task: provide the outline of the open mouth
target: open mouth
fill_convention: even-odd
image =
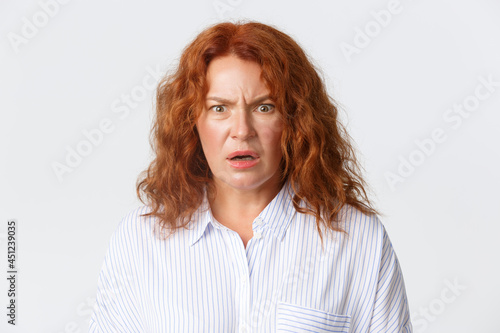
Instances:
[[[234,157],[229,160],[236,161],[245,161],[254,160],[255,158],[254,156],[248,155],[238,155]]]
[[[238,169],[247,169],[253,167],[259,163],[259,155],[255,152],[251,150],[238,150],[240,151],[235,151],[227,156],[227,160],[231,167]]]

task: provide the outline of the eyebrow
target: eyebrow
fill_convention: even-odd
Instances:
[[[212,100],[220,103],[227,104],[234,104],[234,101],[215,96],[209,96],[205,99],[210,100]],[[270,96],[268,95],[264,95],[266,96],[257,97],[254,101],[249,104],[251,105],[260,103],[268,99],[270,99]]]

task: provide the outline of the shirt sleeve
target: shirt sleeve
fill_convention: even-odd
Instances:
[[[409,312],[408,302],[407,298],[401,269],[396,255],[386,231],[382,226],[383,232],[382,253],[378,273],[378,281],[370,327],[369,332],[374,333],[402,332],[407,333],[413,332]]]
[[[89,332],[144,332],[143,322],[143,314],[140,308],[137,278],[138,276],[136,266],[137,260],[134,254],[133,233],[134,228],[127,226],[127,217],[119,225],[113,234],[99,275],[96,301],[93,310],[89,325]]]

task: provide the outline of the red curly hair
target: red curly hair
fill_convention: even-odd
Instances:
[[[270,26],[255,22],[243,23],[221,23],[204,30],[185,48],[176,70],[161,81],[157,89],[156,112],[151,135],[155,157],[148,169],[141,174],[137,184],[137,193],[141,201],[151,206],[151,211],[144,215],[157,217],[162,230],[173,232],[178,228],[186,227],[195,212],[202,202],[207,187],[213,190],[212,175],[203,152],[195,124],[204,104],[208,89],[206,79],[207,66],[214,58],[232,54],[240,58],[258,63],[262,69],[262,78],[270,90],[270,96],[281,114],[284,124],[281,141],[283,157],[281,164],[282,181],[289,180],[295,192],[293,199],[294,206],[299,212],[315,215],[319,234],[321,223],[333,230],[341,231],[339,214],[343,206],[348,204],[367,214],[377,214],[366,194],[365,187],[349,136],[338,118],[338,111],[334,101],[328,96],[324,83],[302,49],[292,38]],[[298,206],[302,199],[306,204],[306,209]]]

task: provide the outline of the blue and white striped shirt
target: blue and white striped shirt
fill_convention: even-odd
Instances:
[[[97,297],[90,323],[90,332],[372,332],[412,332],[406,294],[400,266],[384,227],[376,216],[370,217],[351,207],[343,207],[344,219],[342,226],[348,235],[323,229],[323,249],[314,217],[295,211],[291,200],[292,188],[287,182],[278,194],[252,223],[254,234],[245,248],[239,234],[216,221],[211,213],[206,197],[191,221],[188,229],[181,229],[163,241],[153,235],[156,218],[139,216],[148,211],[147,207],[138,208],[123,219],[112,236],[99,277]]]

